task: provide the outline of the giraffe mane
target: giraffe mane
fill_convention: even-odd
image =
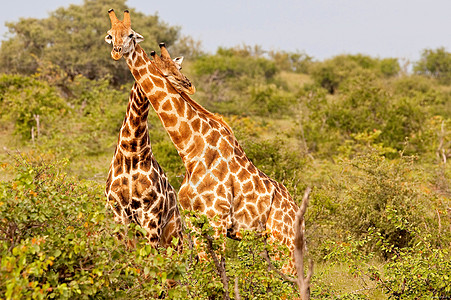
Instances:
[[[161,70],[155,65],[153,61],[150,62],[153,66],[167,82],[168,83],[180,94],[182,98],[196,110],[202,113],[208,117],[216,121],[225,127],[225,128],[230,134],[234,136],[233,130],[231,128],[224,120],[223,117],[215,113],[210,112],[190,97],[187,93],[179,91],[179,90],[174,87],[170,81],[166,79]]]

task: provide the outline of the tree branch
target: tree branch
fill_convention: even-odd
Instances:
[[[229,279],[227,276],[225,268],[225,259],[223,255],[221,256],[221,260],[220,262],[213,248],[213,238],[207,234],[203,234],[203,236],[207,241],[207,250],[210,254],[211,255],[213,260],[216,267],[216,269],[221,278],[221,281],[223,285],[224,291],[223,295],[223,299],[229,300],[230,299],[229,292],[228,293],[229,288],[228,283]]]
[[[313,261],[309,260],[309,265],[306,277],[304,274],[304,267],[305,245],[305,240],[304,236],[305,230],[305,223],[304,216],[308,205],[311,188],[307,187],[302,200],[301,205],[296,215],[294,227],[295,231],[295,236],[294,245],[295,243],[294,256],[295,266],[297,273],[298,278],[297,283],[302,300],[306,300],[310,299],[310,288],[311,278],[313,274]]]

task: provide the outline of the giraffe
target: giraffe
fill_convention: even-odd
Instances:
[[[178,248],[181,244],[182,232],[182,225],[180,213],[177,205],[176,194],[167,177],[153,155],[149,138],[147,119],[149,108],[149,102],[139,86],[135,83],[130,93],[128,105],[126,111],[126,115],[121,128],[115,152],[110,165],[105,191],[108,203],[114,214],[115,220],[124,224],[134,222],[142,226],[147,232],[148,243],[154,247],[160,246],[165,247],[171,246],[172,237],[179,238]]]
[[[139,44],[143,37],[132,30],[129,12],[125,10],[123,22],[119,20],[112,9],[109,13],[112,26],[105,39],[108,43],[113,43],[112,58],[118,60],[123,56],[135,80],[141,87],[161,121],[184,163],[186,173],[178,194],[179,202],[183,209],[197,211],[210,217],[218,216],[218,220],[213,223],[218,232],[233,238],[239,238],[239,230],[269,230],[272,234],[272,239],[287,245],[292,254],[294,249],[294,233],[293,226],[298,208],[285,187],[269,177],[258,169],[245,154],[227,123],[219,116],[210,112],[194,101],[174,83],[170,70],[174,69],[172,60],[164,44],[160,44],[161,57],[152,52],[153,62],[149,59]],[[286,268],[293,273],[292,264]]]

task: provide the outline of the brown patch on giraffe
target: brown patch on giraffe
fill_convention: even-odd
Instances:
[[[218,147],[221,153],[222,157],[226,158],[233,154],[233,148],[231,147],[229,143],[227,143],[226,138],[222,137],[220,141]]]
[[[128,124],[127,124],[122,128],[121,133],[122,137],[128,138],[128,136],[129,138],[131,134],[130,129]]]
[[[276,210],[274,214],[273,215],[273,219],[276,220],[282,220],[283,214],[284,213],[280,210]]]
[[[209,135],[205,137],[206,143],[208,144],[216,147],[219,139],[221,136],[217,130],[212,130]]]
[[[191,208],[191,203],[188,197],[181,196],[181,195],[185,195],[187,193],[186,190],[181,189],[179,192],[179,196],[178,197],[180,205],[183,209],[188,210],[193,210],[192,206]]]
[[[112,170],[110,169],[108,173],[108,175],[106,183],[106,184],[107,189],[110,185],[112,181]]]
[[[207,148],[204,155],[204,160],[207,167],[208,168],[219,158],[219,154],[217,150],[212,149],[209,147],[207,147]]]
[[[236,214],[236,218],[239,220],[243,220],[240,223],[250,224],[251,218],[248,213],[247,210],[243,209],[238,213]]]
[[[205,206],[201,200],[202,199],[196,198],[194,201],[193,206],[192,204],[192,209],[195,211],[204,211],[205,207]]]
[[[137,141],[135,139],[131,139],[133,140],[127,141],[125,140],[121,141],[121,148],[128,152],[136,152],[137,148]]]
[[[143,82],[141,84],[142,89],[146,94],[150,93],[152,89],[154,86],[154,84],[147,78],[145,78]]]
[[[242,189],[243,193],[248,193],[252,191],[253,189],[253,185],[251,181],[248,181],[242,185]],[[250,198],[255,194],[252,194],[248,197],[250,201]]]
[[[145,132],[146,134],[147,124],[148,123],[144,123],[141,119],[141,122],[137,127],[134,134],[135,138],[140,138]]]
[[[171,102],[172,101],[166,100],[163,104],[161,108],[163,109],[161,110],[167,111],[171,111],[173,108]]]
[[[142,204],[139,200],[135,199],[132,199],[131,203],[130,204],[131,208],[135,210],[140,208],[142,205]]]
[[[182,135],[183,139],[187,139],[191,134],[191,129],[187,122],[181,122],[179,129],[180,134]]]
[[[171,101],[173,104],[176,111],[179,116],[184,116],[185,110],[185,102],[179,98],[173,97],[172,96]]]
[[[194,132],[199,132],[201,123],[202,122],[198,119],[196,119],[192,121],[191,124],[192,128]]]
[[[148,172],[152,166],[152,161],[149,159],[145,159],[147,160],[142,160],[140,163],[140,169],[144,172]]]
[[[239,171],[241,167],[236,160],[236,159],[232,161],[229,164],[229,169],[230,167],[229,171],[234,174],[235,174]]]
[[[235,162],[236,160],[237,164],[239,164],[241,168],[244,168],[246,165],[248,161],[245,157],[236,157]]]
[[[264,178],[263,181],[263,183],[265,187],[267,192],[270,192],[272,190],[272,186],[270,180],[269,180],[266,178]]]
[[[293,224],[293,221],[288,214],[285,214],[283,220],[285,224]]]
[[[283,211],[287,211],[289,208],[287,201],[282,201],[278,200],[281,202],[281,206],[280,206]]]
[[[205,146],[204,141],[199,135],[195,135],[192,142],[190,146],[186,151],[191,159],[200,154],[201,154]],[[190,169],[187,165],[187,169],[189,170]]]
[[[246,207],[248,210],[251,216],[258,216],[258,214],[257,210],[253,204],[248,204]]]
[[[134,155],[134,156],[131,157],[131,165],[133,170],[134,170],[138,169],[139,161],[140,160],[139,157]]]
[[[263,196],[265,197],[260,197],[260,199],[256,202],[257,206],[257,211],[258,209],[259,214],[261,214],[265,212],[269,206],[269,197],[267,196]]]
[[[257,173],[257,169],[251,162],[247,169],[251,174],[255,174]]]
[[[262,181],[257,175],[253,175],[255,176],[252,176],[252,180],[254,184],[255,189],[257,193],[261,194],[266,192],[266,189],[263,182]]]
[[[235,211],[237,211],[244,207],[245,204],[244,197],[241,195],[237,197],[236,196],[233,202],[233,204]]]
[[[115,179],[112,183],[110,189],[111,191],[115,191],[118,190],[121,185],[121,181],[119,177],[118,179]]]
[[[213,187],[217,184],[217,181],[209,174],[207,174],[199,185],[197,189],[198,193],[201,194],[208,191],[211,191]]]
[[[239,181],[242,182],[248,180],[250,178],[250,174],[247,170],[243,168],[237,175]]]
[[[160,101],[166,97],[167,93],[166,93],[162,91],[156,91],[153,95],[149,97],[149,101],[150,100],[153,107],[155,111],[158,111],[161,104],[161,102]]]
[[[177,123],[178,121],[177,116],[176,116],[172,114],[168,114],[164,112],[163,112],[161,113],[160,114],[161,120],[162,120],[165,127],[174,127]]]
[[[138,80],[142,77],[141,76],[139,72],[139,70],[135,69],[132,71],[132,73],[133,75],[136,80]]]
[[[128,174],[130,173],[131,169],[131,159],[127,157],[124,157],[124,172]]]
[[[190,181],[194,183],[200,182],[198,181],[203,177],[206,172],[206,171],[205,167],[201,164],[198,163],[192,173]]]
[[[140,56],[138,56],[134,63],[135,67],[136,68],[146,65],[146,63],[142,57]]]
[[[200,120],[201,124],[201,131],[202,135],[206,136],[209,131],[211,130],[207,123],[208,122],[206,122],[202,120]]]
[[[215,199],[215,195],[213,193],[209,192],[208,193],[204,193],[202,194],[202,198],[207,208],[208,207],[212,207]]]
[[[207,217],[211,219],[212,218],[216,215],[215,211],[211,209],[207,211],[204,213],[208,216]]]
[[[218,197],[222,198],[226,198],[226,191],[224,187],[224,185],[220,184],[222,185],[218,185],[215,192]]]
[[[245,154],[244,153],[241,147],[235,147],[234,150],[234,154],[239,157],[241,157]]]
[[[215,209],[223,214],[227,214],[229,212],[230,208],[230,203],[228,201],[220,199],[219,199],[215,202],[214,207]]]
[[[213,175],[214,175],[222,182],[227,174],[227,164],[226,162],[222,160],[217,166],[216,168],[212,170]]]
[[[123,207],[127,205],[128,205],[129,201],[129,196],[130,196],[128,188],[126,189],[120,189],[117,193],[118,198],[120,199],[120,203]]]
[[[165,86],[164,81],[159,78],[155,76],[155,78],[153,75],[152,79],[156,86],[162,88],[166,87]]]
[[[132,187],[132,196],[139,198],[141,198],[142,195],[151,184],[147,177],[139,173],[135,174],[137,175],[136,178],[133,178],[134,185]]]

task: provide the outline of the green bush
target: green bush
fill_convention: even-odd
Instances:
[[[0,117],[5,121],[13,122],[15,133],[25,140],[30,140],[32,137],[36,139],[50,134],[53,122],[56,120],[65,116],[69,109],[63,99],[58,95],[57,90],[46,82],[29,77],[14,75],[0,75]]]
[[[395,160],[390,160],[380,155],[377,149],[369,148],[367,154],[363,153],[351,159],[342,160],[340,175],[333,178],[329,184],[321,189],[321,198],[313,200],[312,205],[318,205],[333,215],[333,220],[329,220],[323,226],[330,229],[331,238],[337,240],[340,236],[349,235],[357,239],[366,237],[371,227],[382,236],[386,242],[398,248],[411,246],[417,241],[415,235],[399,226],[397,222],[393,217],[393,210],[396,210],[396,216],[405,220],[414,228],[424,227],[429,228],[436,226],[437,222],[435,210],[441,210],[445,209],[440,196],[432,192],[422,184],[421,176],[421,170],[417,170],[414,157],[406,157],[402,156]],[[374,251],[375,243],[369,243],[364,250],[368,252]],[[430,243],[439,243],[440,238],[436,235],[435,239]],[[387,257],[391,254],[382,252],[382,256]],[[321,250],[320,244],[317,250]],[[313,211],[319,209],[314,207]]]
[[[58,161],[51,165],[31,165],[28,161],[17,158],[19,162],[14,180],[0,183],[0,294],[9,299],[36,298],[34,299],[55,298],[67,299],[96,297],[100,298],[155,297],[164,292],[184,297],[185,291],[179,286],[167,292],[166,279],[180,279],[180,275],[184,268],[184,260],[174,251],[167,249],[162,255],[139,239],[135,249],[129,250],[116,237],[117,232],[127,229],[113,222],[111,216],[105,216],[105,202],[101,187],[91,184],[71,181],[59,169],[64,165]],[[135,240],[135,234],[146,232],[132,225],[128,230],[127,239]]]
[[[350,273],[355,276],[361,278],[363,282],[370,282],[385,293],[389,299],[430,299],[434,298],[445,299],[451,297],[451,285],[450,281],[451,267],[451,257],[448,245],[433,242],[437,237],[424,232],[404,218],[399,215],[397,210],[393,209],[388,214],[398,229],[415,236],[416,242],[408,247],[399,248],[386,239],[381,233],[373,228],[369,228],[367,237],[360,239],[349,238],[346,242],[340,243],[333,242],[328,244],[329,253],[325,258],[331,263],[339,262],[347,265]],[[389,259],[382,262],[380,267],[374,267],[374,254],[362,251],[368,244],[376,245],[376,250],[392,254]],[[445,241],[449,242],[450,235],[448,231]]]
[[[421,59],[416,63],[414,67],[414,71],[419,74],[429,76],[438,79],[440,83],[447,84],[451,83],[451,53],[446,51],[446,49],[442,47],[434,50],[430,49],[425,49],[422,53]]]
[[[0,72],[29,75],[37,73],[50,77],[64,87],[78,75],[97,80],[111,75],[111,81],[117,86],[130,81],[130,72],[124,62],[114,62],[110,56],[111,47],[105,43],[103,39],[111,25],[106,12],[112,7],[119,13],[129,8],[132,18],[133,26],[145,39],[142,44],[145,49],[156,49],[159,42],[165,41],[169,46],[176,41],[179,33],[179,27],[170,26],[161,21],[158,15],[146,15],[127,6],[125,0],[104,1],[84,0],[82,4],[59,8],[51,12],[48,17],[43,19],[23,18],[16,22],[9,22],[5,25],[9,28],[9,39],[2,42],[0,49]]]
[[[368,56],[359,54],[355,55],[340,55],[333,58],[315,64],[312,68],[311,76],[317,84],[326,89],[330,94],[334,94],[339,88],[343,82],[352,78],[353,77],[361,75],[368,76],[368,74],[378,77],[390,77],[399,73],[400,69],[399,65],[396,59],[391,59],[389,58],[380,60],[372,58]]]

